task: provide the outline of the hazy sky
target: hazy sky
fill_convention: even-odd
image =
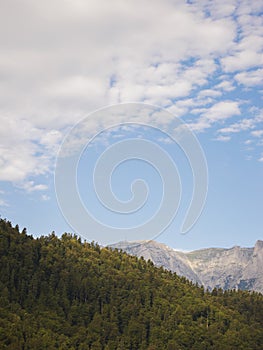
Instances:
[[[171,225],[158,240],[180,249],[193,249],[211,246],[254,245],[255,241],[263,238],[263,112],[262,106],[263,80],[263,3],[257,0],[207,0],[191,1],[169,0],[125,0],[104,1],[100,0],[57,0],[37,1],[31,0],[0,0],[1,49],[0,54],[0,206],[1,216],[28,228],[28,232],[34,234],[46,234],[53,230],[60,234],[64,231],[71,231],[59,210],[55,196],[53,175],[57,153],[63,139],[72,126],[95,110],[112,104],[128,102],[142,102],[162,107],[186,122],[196,134],[207,159],[209,178],[209,187],[206,205],[202,215],[192,230],[186,235],[179,235],[180,222]],[[168,131],[172,121],[167,118],[160,122]],[[90,133],[98,122],[95,117],[90,123]],[[175,152],[168,143],[162,142],[169,153]],[[133,171],[125,170],[123,183]],[[118,185],[122,182],[118,174]]]

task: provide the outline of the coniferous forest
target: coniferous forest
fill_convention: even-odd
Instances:
[[[37,238],[27,235],[26,230],[20,231],[18,226],[13,227],[9,221],[0,219],[0,349],[27,349],[132,350],[153,350],[214,349],[263,350],[263,295],[254,292],[214,290],[210,293],[183,278],[161,268],[154,267],[152,261],[146,261],[109,248],[101,248],[96,244],[83,242],[75,235],[65,234],[59,239],[54,233]]]

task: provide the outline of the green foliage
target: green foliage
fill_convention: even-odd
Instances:
[[[263,325],[263,296],[257,293],[215,290],[211,293],[207,292],[183,278],[161,268],[154,267],[151,261],[129,256],[125,253],[100,247],[94,243],[83,243],[76,235],[64,234],[60,239],[54,234],[36,239],[27,235],[25,228],[20,234],[18,226],[12,227],[11,223],[5,220],[0,220],[0,349],[26,349],[133,350],[223,349],[262,349],[263,339],[262,329]]]

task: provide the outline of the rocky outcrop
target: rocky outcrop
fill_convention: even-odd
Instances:
[[[143,256],[146,260],[151,259],[156,266],[161,266],[202,285],[210,290],[214,288],[252,290],[263,293],[263,241],[258,240],[253,248],[244,248],[237,246],[229,249],[219,248],[210,248],[184,253],[186,252],[177,251],[163,244],[153,241],[127,242],[120,242],[110,247],[121,249],[129,254],[137,256]]]

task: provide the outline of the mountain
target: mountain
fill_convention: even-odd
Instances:
[[[184,276],[194,282],[211,290],[215,288],[230,289],[253,290],[263,293],[263,241],[258,240],[253,248],[244,248],[237,246],[229,249],[219,248],[211,248],[187,252],[177,251],[163,244],[154,241],[122,242],[112,245],[111,247],[123,250],[129,254],[134,255],[138,257],[143,256],[146,260],[150,259],[156,266],[161,266],[176,273],[181,276]]]
[[[214,290],[210,293],[192,283],[187,279],[162,268],[158,268],[150,261],[129,255],[116,249],[103,248],[94,243],[82,242],[76,235],[64,234],[59,239],[54,233],[36,238],[27,235],[24,228],[21,233],[18,226],[13,227],[10,222],[0,219],[0,349],[16,350],[20,349],[37,350],[41,349],[52,350],[58,349],[79,350],[199,350],[212,349],[216,350],[243,349],[262,350],[263,338],[263,295],[254,292]],[[178,264],[184,261],[183,255],[178,260]],[[254,265],[255,271],[261,266]]]

